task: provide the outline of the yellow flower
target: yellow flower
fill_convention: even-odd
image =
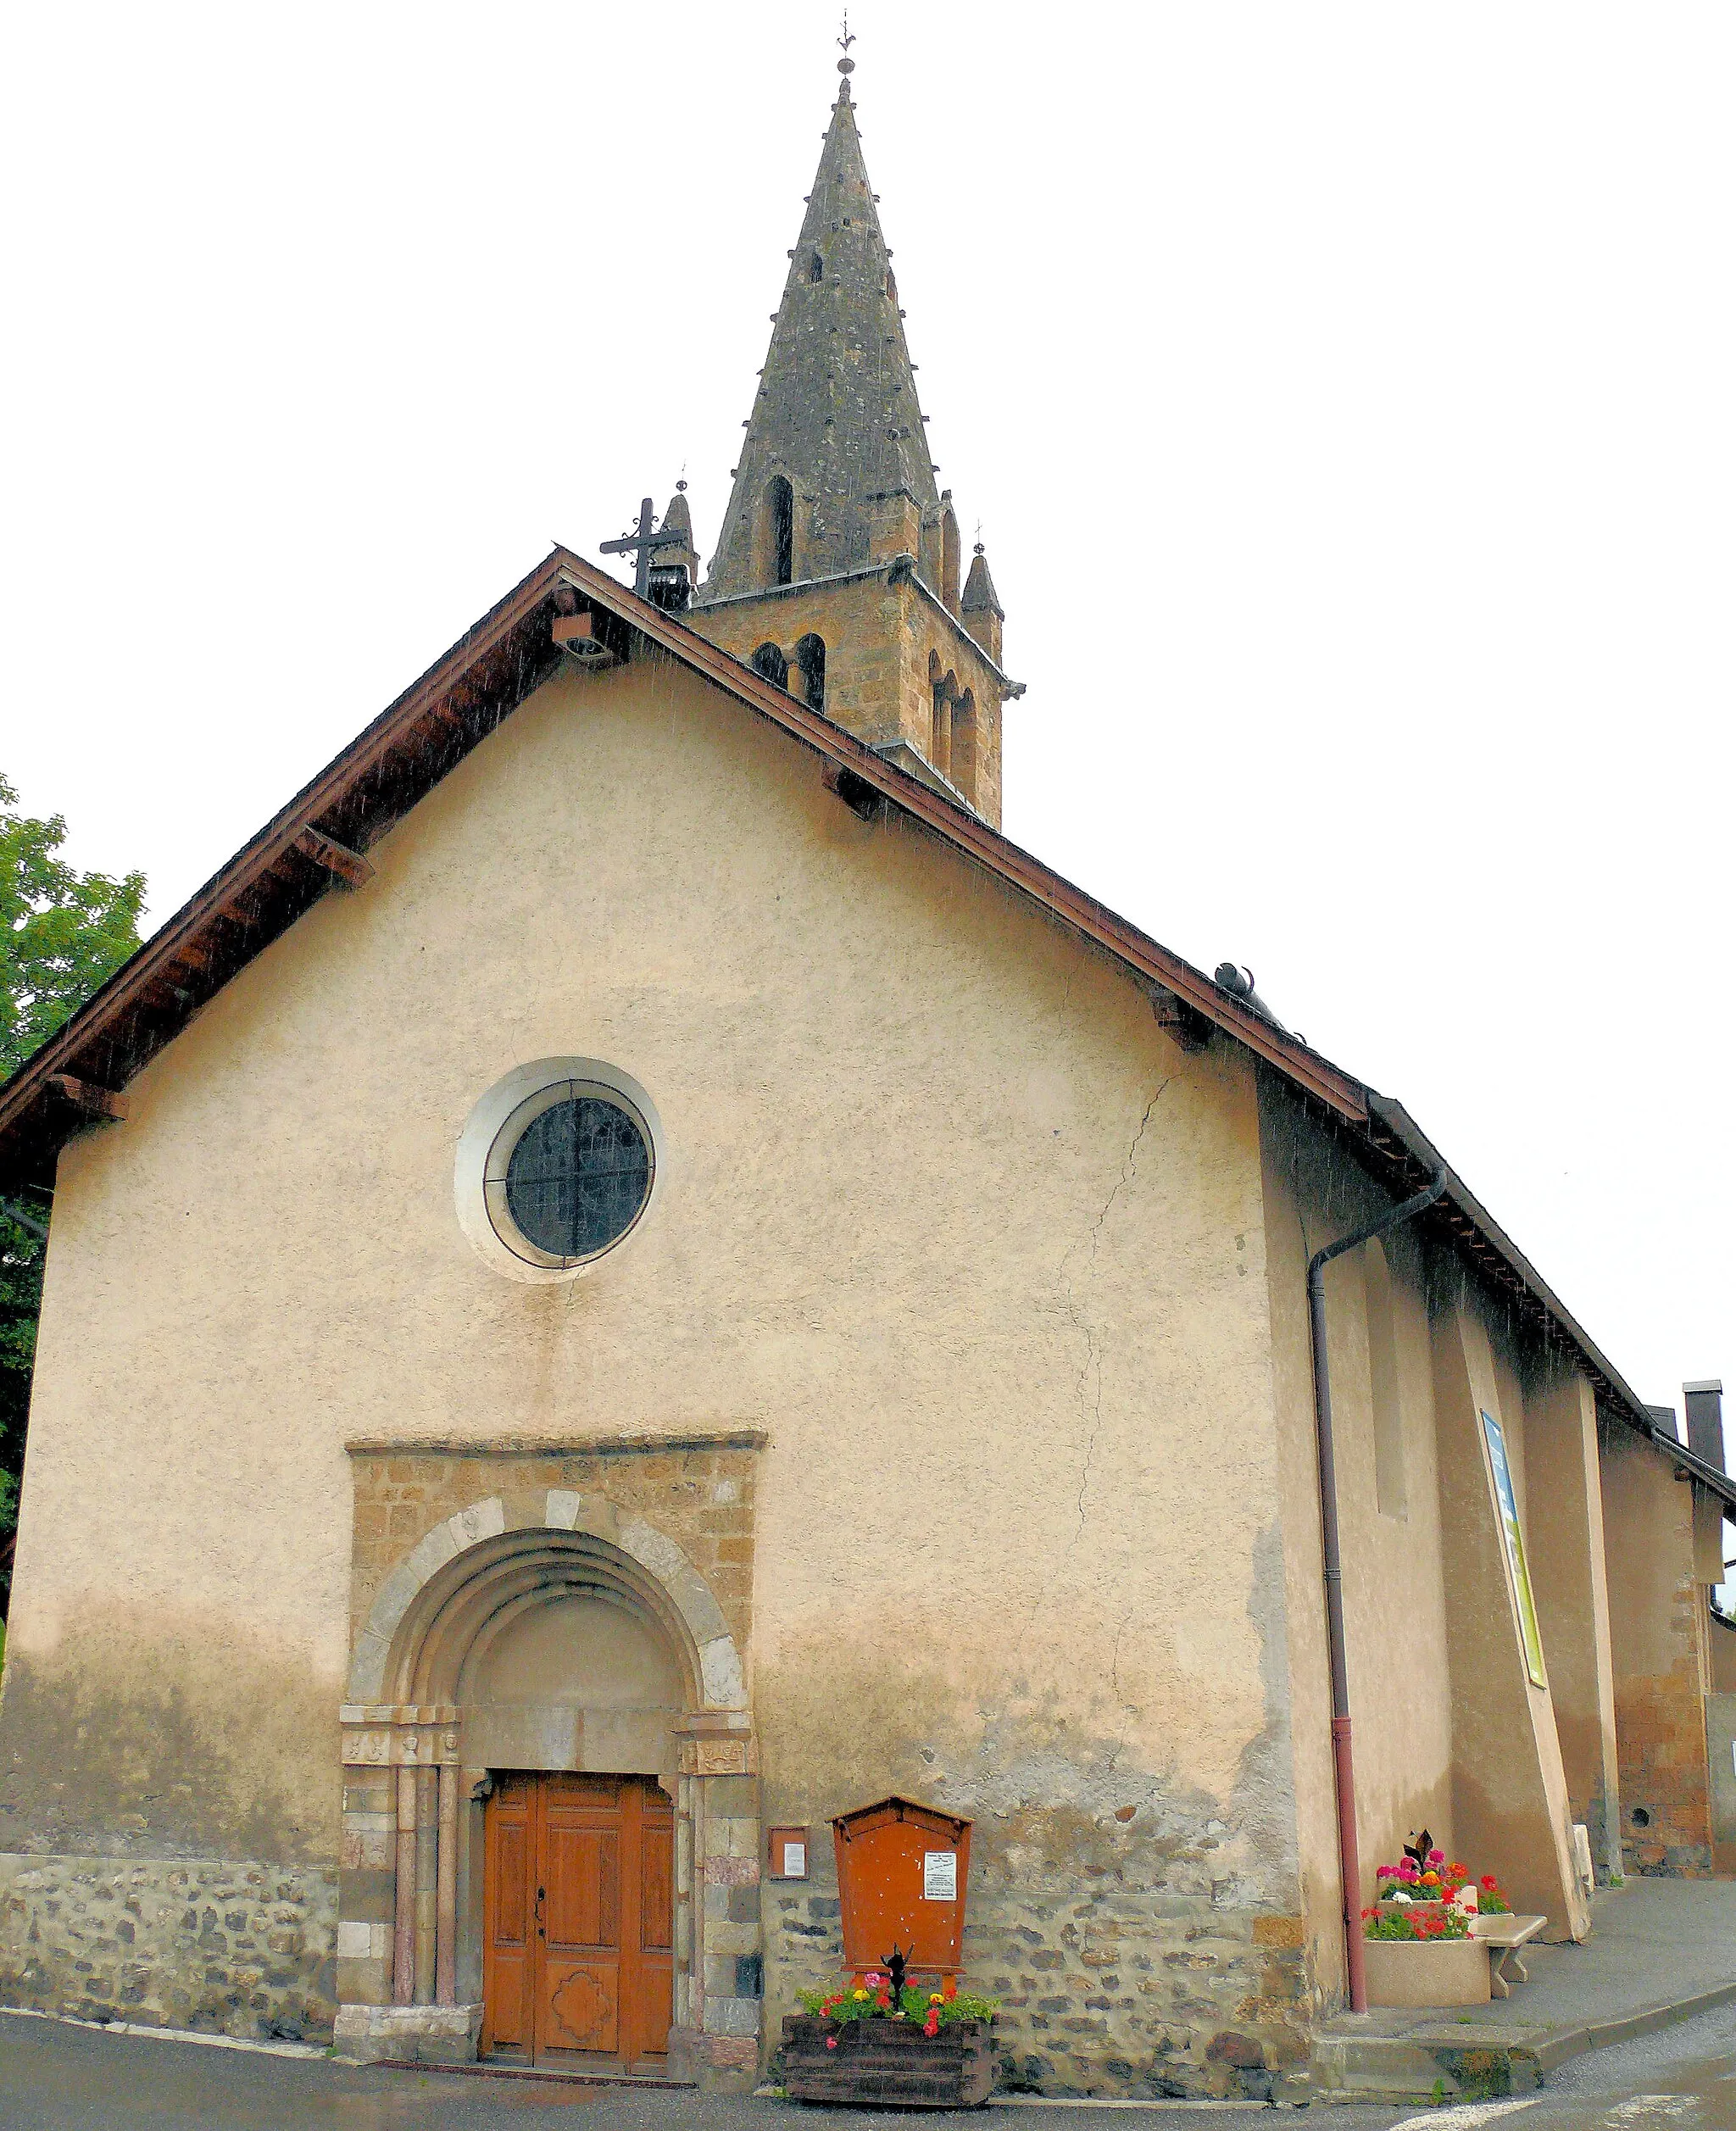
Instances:
[[[865,2000],[869,1994],[865,1989],[859,1987],[853,1993],[854,1998],[858,2000]]]
[[[938,1991],[931,1993],[928,2000],[931,2005],[939,2005],[944,2002],[943,1995]]]

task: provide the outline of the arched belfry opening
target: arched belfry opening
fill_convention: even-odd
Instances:
[[[950,502],[946,501],[941,515],[941,593],[943,600],[949,611],[956,615],[960,607],[961,574],[961,548],[957,519]]]
[[[824,639],[811,632],[799,638],[793,648],[793,664],[800,676],[800,693],[810,709],[820,711],[825,708],[826,652]]]
[[[787,685],[788,662],[781,647],[770,640],[757,647],[748,660],[754,670],[781,689]]]
[[[979,736],[975,691],[966,687],[952,707],[950,721],[949,779],[973,808],[977,803]]]
[[[755,575],[760,586],[784,586],[793,582],[794,568],[794,493],[789,480],[782,475],[774,475],[765,485],[757,512],[754,547]]]
[[[929,657],[929,681],[931,700],[931,714],[926,754],[931,765],[943,776],[952,777],[953,716],[960,693],[956,672],[943,669],[938,656],[931,650]]]
[[[676,2067],[705,2033],[703,1876],[707,1816],[705,1776],[748,1773],[748,1731],[741,1661],[721,1608],[682,1549],[665,1533],[594,1496],[554,1488],[512,1506],[486,1499],[435,1526],[386,1578],[355,1643],[343,1728],[345,1849],[372,1867],[340,1875],[340,2033],[399,2037],[384,2053],[415,2056],[428,2036],[510,2062],[655,2073]]]

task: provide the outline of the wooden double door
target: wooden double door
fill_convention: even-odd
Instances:
[[[654,2073],[665,2056],[672,2011],[674,1824],[670,1800],[649,1778],[527,1772],[502,1776],[487,1805],[483,2052],[540,2064],[604,2061]]]

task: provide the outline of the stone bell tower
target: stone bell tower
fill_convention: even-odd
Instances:
[[[1002,614],[980,546],[962,588],[960,533],[950,492],[937,489],[891,263],[862,156],[845,57],[842,81],[740,454],[719,548],[688,618],[697,630],[852,730],[875,748],[999,826],[1002,707],[1023,690],[1000,669]]]

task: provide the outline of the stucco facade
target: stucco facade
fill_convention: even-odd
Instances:
[[[1703,1870],[1710,1859],[1705,1604],[1721,1474],[1672,1464],[1644,1410],[1399,1108],[999,837],[1003,615],[980,548],[964,587],[950,493],[935,491],[896,294],[844,95],[791,270],[712,576],[702,587],[680,496],[649,601],[558,549],[289,805],[0,1092],[0,1183],[53,1193],[52,1226],[0,1719],[0,2000],[244,2034],[329,2034],[356,2055],[466,2058],[514,2028],[500,1970],[501,1799],[631,1790],[633,1840],[667,1845],[654,1967],[670,2071],[739,2087],[765,2070],[799,1989],[836,1982],[844,1957],[829,1821],[893,1792],[974,1823],[963,1983],[999,1999],[1004,2080],[1054,2095],[1300,2096],[1375,1868],[1423,1826],[1571,1939],[1589,1928],[1575,1829],[1612,1866]],[[506,1123],[558,1086],[627,1104],[646,1194],[598,1252],[546,1250],[500,1227]],[[1419,1217],[1335,1259],[1323,1277],[1355,1770],[1337,1792],[1308,1266],[1403,1200]],[[805,1834],[805,1878],[771,1872],[771,1830]]]
[[[1283,1567],[1255,1078],[1233,1052],[1181,1053],[1127,976],[905,824],[861,822],[821,787],[808,756],[677,669],[646,663],[598,678],[556,677],[371,853],[374,882],[319,905],[135,1081],[126,1126],[80,1136],[62,1157],[0,1741],[7,1850],[337,1867],[342,1853],[337,1720],[376,1562],[420,1542],[417,1516],[357,1499],[350,1444],[474,1445],[457,1494],[487,1499],[516,1439],[600,1441],[759,1431],[750,1558],[705,1562],[706,1583],[737,1625],[766,1824],[815,1824],[887,1789],[909,1789],[979,1820],[976,1965],[1007,1972],[1010,2034],[1065,2084],[1101,2055],[1199,2059],[1268,1968],[1299,1966]],[[453,1146],[477,1099],[525,1060],[575,1054],[617,1060],[654,1094],[668,1147],[640,1229],[582,1277],[551,1288],[502,1280],[466,1244],[453,1210]],[[1130,2006],[1046,2014],[1011,1958],[1013,1921],[1112,1892]],[[1205,1926],[1237,1984],[1205,2031],[1164,1958]],[[825,1950],[776,1912],[764,1948],[771,2011]],[[690,1508],[691,1453],[637,1501],[626,1479],[603,1494],[672,1531]],[[1285,1976],[1253,2023],[1283,2029],[1300,1984]]]
[[[707,2080],[754,2078],[798,1987],[829,1979],[842,1957],[826,1822],[888,1790],[918,1795],[976,1823],[966,1981],[1000,1998],[1006,2077],[1047,2092],[1292,2091],[1344,1980],[1305,1271],[1310,1254],[1388,1203],[1338,1128],[1239,1043],[1178,1025],[1151,984],[903,810],[843,804],[808,743],[648,646],[613,670],[562,665],[369,849],[366,885],[323,897],[129,1081],[126,1119],[78,1131],[61,1150],[0,1737],[0,1984],[14,2000],[264,2031],[325,2033],[367,2053],[476,2047],[483,1800],[505,1767],[637,1772],[667,1789],[677,1826],[674,2063]],[[1676,1499],[1683,1575],[1695,1572],[1692,1494],[1644,1444],[1636,1486],[1596,1437],[1594,1393],[1568,1353],[1482,1282],[1439,1232],[1411,1229],[1335,1262],[1327,1294],[1364,1876],[1417,1826],[1496,1872],[1562,1936],[1587,1928],[1572,1827],[1620,1823],[1616,1740],[1639,1601],[1606,1591],[1610,1527]],[[626,1075],[657,1120],[656,1188],[626,1240],[569,1277],[511,1277],[474,1245],[462,1149],[477,1107],[539,1060]],[[1503,1429],[1550,1669],[1530,1678],[1483,1437],[1485,1415]],[[768,1877],[765,1830],[813,1830],[806,1884]]]

